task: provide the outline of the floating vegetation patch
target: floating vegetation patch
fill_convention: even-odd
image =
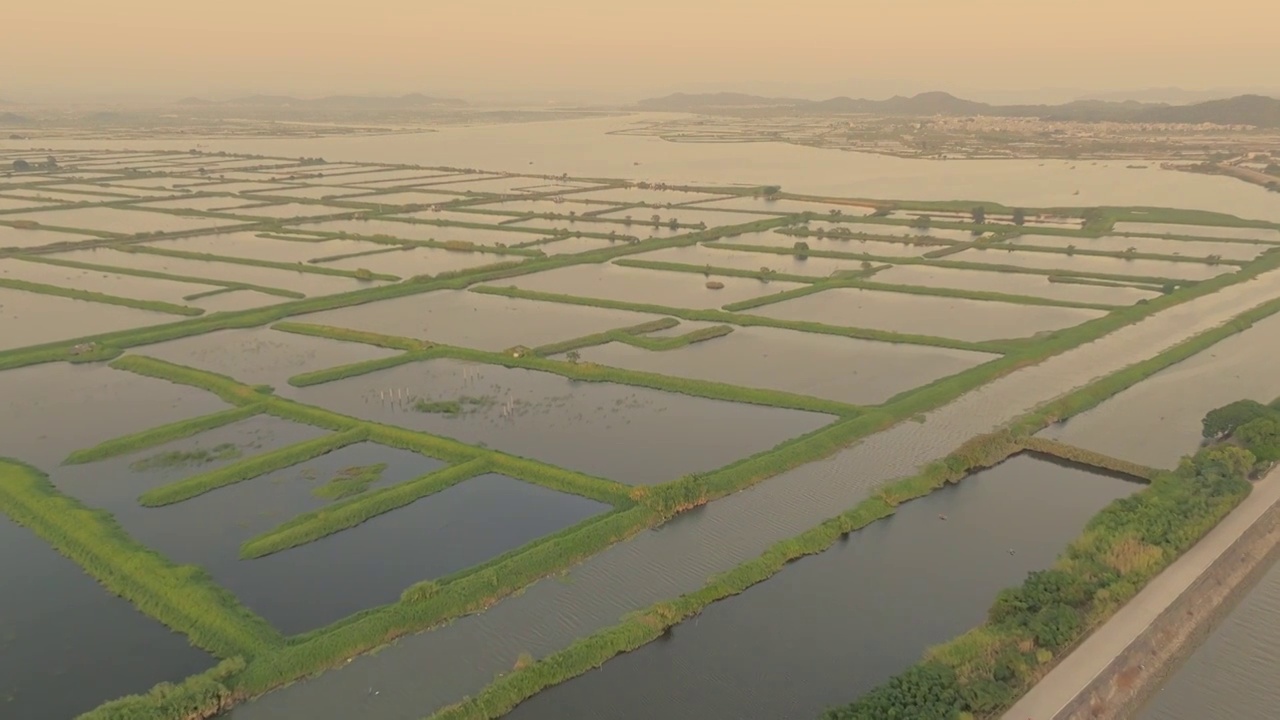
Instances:
[[[380,479],[387,466],[386,462],[367,466],[354,466],[342,470],[325,484],[311,490],[314,495],[323,499],[337,500],[365,493],[375,483]]]
[[[454,400],[446,400],[434,401],[421,398],[416,399],[412,405],[413,410],[421,413],[440,414],[452,416],[457,416],[484,409],[494,404],[495,400],[489,396],[462,396]]]
[[[201,448],[187,451],[177,450],[158,453],[136,461],[130,465],[131,469],[139,472],[164,468],[187,467],[199,466],[218,461],[235,459],[241,456],[241,449],[235,443],[224,443],[210,448]]]

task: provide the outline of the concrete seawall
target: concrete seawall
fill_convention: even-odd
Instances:
[[[1194,650],[1280,553],[1280,467],[1256,484],[1250,496],[1197,544],[1147,585],[1137,596],[1080,644],[1003,716],[1003,720],[1124,720],[1135,714],[1179,664]]]

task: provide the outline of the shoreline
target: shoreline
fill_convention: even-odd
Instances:
[[[1002,720],[1126,720],[1134,716],[1235,605],[1280,554],[1280,466],[1255,483],[1252,493],[1204,538],[1160,574],[1108,621],[1098,628],[1002,716]]]

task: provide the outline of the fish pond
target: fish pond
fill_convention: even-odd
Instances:
[[[627,484],[650,484],[674,480],[686,474],[712,470],[828,424],[833,418],[820,414],[733,403],[604,382],[581,382],[544,372],[433,359],[292,391],[297,400],[368,420],[396,425],[485,446]],[[455,401],[462,407],[455,413],[421,411],[418,400],[428,403]]]
[[[617,342],[581,349],[580,354],[584,361],[645,372],[789,392],[859,404],[878,404],[901,392],[962,371],[998,356],[952,349],[877,342],[764,327],[737,327],[729,334],[673,350],[652,351]],[[672,331],[691,331],[682,324]]]
[[[716,279],[724,286],[716,289],[706,287],[708,280],[699,274],[642,269],[608,265],[578,265],[516,277],[500,282],[519,289],[642,304],[651,303],[669,307],[697,309],[708,309],[804,287],[796,283],[775,281],[767,282],[752,278],[726,277]]]
[[[744,311],[750,314],[787,320],[819,322],[824,324],[975,341],[1020,338],[1077,325],[1105,314],[1101,311],[1071,308],[1024,305],[1011,303],[842,288],[836,288]]]

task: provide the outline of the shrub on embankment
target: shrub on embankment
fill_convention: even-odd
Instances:
[[[205,673],[192,676],[177,684],[167,682],[158,684],[145,694],[127,696],[111,701],[77,717],[77,720],[202,720],[215,717],[230,708],[240,699],[230,685],[230,679],[245,668],[244,658],[236,657],[223,661]]]
[[[1245,477],[1255,462],[1252,454],[1241,448],[1226,445],[1204,449],[1184,460],[1176,472],[1162,474],[1146,489],[1113,503],[1096,515],[1050,570],[1031,573],[1021,586],[1001,592],[989,611],[987,623],[930,651],[922,662],[848,706],[827,711],[826,720],[879,720],[896,717],[917,720],[954,720],[959,717],[995,717],[1044,674],[1065,651],[1137,593],[1153,577],[1197,541],[1248,494],[1250,486]]]

